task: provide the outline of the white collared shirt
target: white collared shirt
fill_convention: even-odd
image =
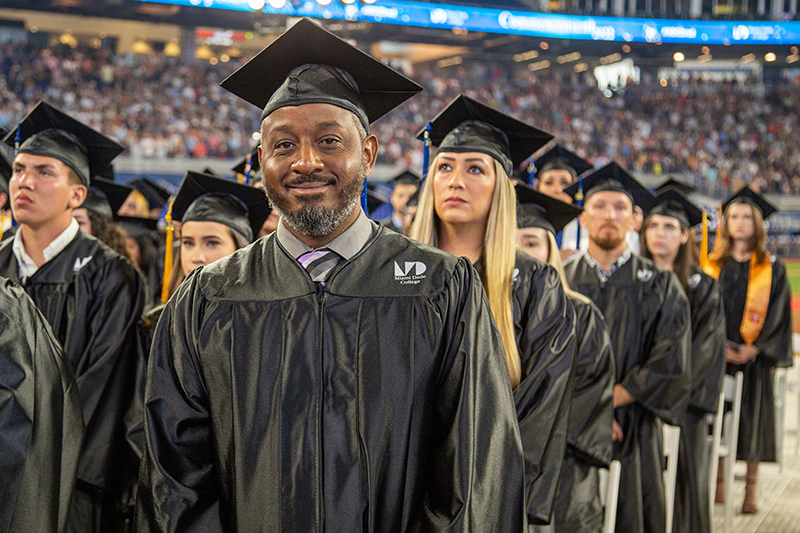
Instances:
[[[30,256],[26,252],[22,238],[22,232],[17,230],[12,245],[12,249],[18,263],[18,270],[19,278],[23,283],[36,272],[39,268]],[[79,225],[73,217],[67,228],[46,247],[43,252],[45,263],[48,262],[61,252],[76,236],[80,230]]]

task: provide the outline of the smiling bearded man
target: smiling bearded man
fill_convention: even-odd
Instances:
[[[307,20],[300,21],[225,81],[222,86],[263,109],[259,158],[267,196],[282,216],[277,231],[226,258],[191,272],[167,305],[157,327],[150,360],[146,402],[146,445],[138,500],[138,531],[521,531],[523,527],[524,463],[502,343],[477,276],[469,262],[424,246],[369,221],[357,201],[377,158],[378,142],[368,125],[419,91],[420,86]]]

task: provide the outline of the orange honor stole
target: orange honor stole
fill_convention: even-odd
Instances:
[[[756,254],[752,254],[750,261],[750,267],[745,307],[740,328],[740,334],[746,344],[753,344],[757,339],[764,324],[768,307],[772,281],[772,269],[771,258],[769,253],[763,262],[756,263]],[[704,268],[705,272],[716,279],[720,276],[721,265],[710,257]]]

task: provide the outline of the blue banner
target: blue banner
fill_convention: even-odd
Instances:
[[[305,0],[297,9],[287,0],[283,8],[275,9],[267,3],[263,11],[268,13],[304,17],[371,22],[424,27],[525,35],[546,38],[563,38],[600,41],[729,44],[800,44],[800,22],[718,21],[576,16],[428,3],[392,0],[377,0],[376,4],[364,5],[358,2],[346,6],[335,0],[325,7],[313,0]],[[148,2],[244,11],[252,11],[247,0],[137,0]]]

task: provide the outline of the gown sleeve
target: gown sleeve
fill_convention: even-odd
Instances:
[[[437,409],[432,424],[432,448],[429,475],[425,482],[429,488],[423,512],[414,530],[427,532],[446,531],[522,531],[524,516],[523,500],[524,492],[523,459],[501,337],[495,325],[479,279],[473,268],[462,258],[449,285],[445,306],[441,311],[444,315],[444,351],[438,386]]]
[[[140,472],[135,523],[138,532],[158,531],[163,532],[195,531],[212,532],[224,531],[214,456],[214,448],[208,397],[201,375],[194,345],[198,312],[202,304],[198,296],[195,271],[184,282],[165,308],[156,327],[149,360],[145,407],[145,448]]]
[[[695,291],[693,298],[694,315],[692,319],[692,335],[691,368],[692,390],[690,404],[707,412],[714,412],[717,406],[726,368],[726,333],[725,314],[721,290],[718,283],[710,277],[706,277],[699,287],[704,291]]]
[[[564,293],[558,273],[547,264],[534,272],[528,297],[525,301],[519,347],[523,377],[514,394],[517,416],[525,459],[526,482],[527,486],[526,505],[528,519],[530,524],[548,524],[552,513],[558,481],[566,449],[572,392],[574,383],[573,368],[576,346],[574,309]]]
[[[89,329],[83,354],[76,359],[80,365],[76,370],[76,377],[81,399],[83,417],[88,427],[107,417],[117,419],[122,418],[115,413],[122,409],[127,411],[129,405],[111,405],[104,400],[109,394],[109,390],[130,390],[132,395],[132,387],[118,383],[133,381],[129,371],[134,371],[138,354],[136,339],[136,329],[144,306],[144,293],[141,278],[127,261],[120,259],[110,261],[93,282],[96,294],[87,310]]]
[[[17,532],[40,531],[60,531],[64,529],[76,476],[84,429],[78,393],[71,370],[49,325],[22,289],[5,280],[0,288],[0,395],[0,476],[4,482],[0,485],[0,531]]]
[[[610,337],[602,313],[591,303],[585,303],[578,301],[576,307],[578,346],[576,360],[575,381],[570,418],[570,433],[568,442],[582,460],[593,466],[606,468],[611,460],[612,452],[613,390],[615,378],[614,360]]]
[[[649,350],[643,357],[643,361],[631,368],[620,384],[645,408],[669,424],[679,425],[683,418],[688,400],[691,383],[689,364],[691,344],[691,328],[689,303],[675,275],[670,273],[661,273],[663,284],[660,290],[663,297],[662,303],[658,312]]]
[[[782,263],[776,258],[773,264],[773,277],[768,310],[762,330],[754,344],[759,350],[759,357],[765,357],[773,366],[782,367],[789,367],[793,365],[792,332],[793,325],[791,303],[791,291],[786,274],[786,270]]]

